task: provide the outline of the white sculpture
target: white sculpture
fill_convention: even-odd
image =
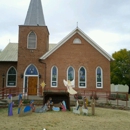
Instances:
[[[73,89],[74,85],[74,79],[73,81],[69,81],[63,80],[64,85],[67,87],[67,91],[71,94],[74,95],[78,93]]]

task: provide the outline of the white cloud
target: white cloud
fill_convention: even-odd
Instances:
[[[124,34],[116,33],[108,32],[100,30],[94,30],[90,31],[87,35],[89,35],[91,39],[92,39],[101,47],[110,54],[114,53],[115,51],[119,51],[120,49],[124,49],[124,48],[128,49],[128,47],[130,47],[130,45],[128,43],[129,40],[130,42],[130,38],[129,34]]]
[[[126,1],[120,0],[77,0],[40,0],[42,1],[43,11],[45,19],[46,24],[48,27],[50,34],[50,40],[48,40],[52,43],[56,43],[58,42],[67,35],[74,29],[75,29],[77,21],[79,24],[79,28],[81,28],[86,34],[90,36],[92,40],[93,40],[106,51],[110,54],[123,48],[126,48],[130,50],[130,14],[130,0],[124,0]],[[29,6],[30,0],[5,0],[3,1],[1,0],[0,3],[1,20],[0,21],[0,49],[4,49],[6,45],[7,45],[9,41],[17,43],[18,41],[18,25],[23,25],[27,12]]]
[[[18,39],[17,35],[7,34],[0,37],[0,39],[1,43],[0,41],[0,49],[2,49],[2,50],[6,47],[9,42],[14,43],[18,43]]]

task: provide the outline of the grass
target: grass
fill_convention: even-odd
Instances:
[[[87,116],[80,114],[81,115],[76,115],[71,111],[61,112],[57,112],[49,111],[45,113],[33,113],[30,115],[25,116],[23,117],[19,117],[17,114],[17,108],[13,108],[13,111],[14,115],[10,117],[7,116],[7,112],[8,110],[7,108],[3,109],[0,109],[0,129],[3,130],[43,130],[43,128],[46,128],[46,130],[88,130],[128,130],[129,128],[130,120],[129,122],[130,117],[130,113],[129,111],[119,110],[110,109],[102,108],[95,108],[95,116],[92,116],[91,113],[91,107],[89,107],[89,115]]]

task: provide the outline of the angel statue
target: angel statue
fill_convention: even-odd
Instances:
[[[78,94],[77,93],[73,88],[74,88],[74,80],[71,81],[67,80],[69,81],[63,80],[64,85],[67,87],[67,91],[72,95]]]

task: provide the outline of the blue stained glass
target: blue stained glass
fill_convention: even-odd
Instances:
[[[56,67],[53,67],[53,75],[56,75],[57,74],[56,69]]]
[[[57,79],[57,68],[55,67],[53,67],[52,74],[52,81],[56,81]],[[54,85],[53,84],[53,86],[54,86]]]
[[[68,70],[68,80],[72,81],[74,78],[74,71],[72,67],[71,66]]]
[[[97,82],[101,82],[101,69],[99,68],[97,68]]]
[[[82,67],[80,70],[80,81],[85,81],[85,69]]]
[[[38,73],[36,67],[34,65],[30,65],[27,69],[25,74],[28,75],[38,75]]]
[[[97,70],[97,75],[101,75],[101,69],[99,67]]]

